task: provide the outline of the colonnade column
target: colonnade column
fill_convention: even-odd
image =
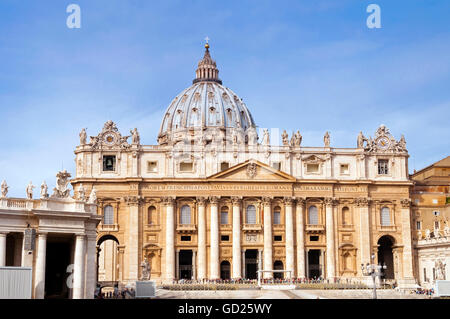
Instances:
[[[139,208],[141,201],[141,196],[125,196],[125,201],[128,206],[129,210],[129,224],[127,229],[127,233],[125,238],[126,242],[126,247],[125,252],[128,265],[128,280],[135,281],[139,279],[140,261],[139,238]]]
[[[335,268],[336,270],[335,259],[335,251],[334,228],[334,220],[333,207],[335,204],[335,200],[332,198],[325,198],[326,212],[326,264],[327,262],[326,269],[326,277],[330,279],[334,278],[336,275]]]
[[[264,220],[264,270],[273,270],[272,251],[272,227],[271,204],[271,198],[267,197],[263,197],[262,202],[263,200]],[[273,278],[273,273],[265,272],[263,278]]]
[[[87,235],[87,245],[86,264],[86,268],[85,299],[93,299],[95,291],[97,279],[97,262],[98,264],[97,256],[96,233],[92,233]]]
[[[370,202],[370,198],[356,198],[356,204],[359,208],[360,228],[359,234],[360,242],[360,263],[357,264],[364,264],[371,263],[371,242],[370,221],[369,206]]]
[[[414,287],[415,282],[413,270],[413,251],[411,235],[411,212],[410,208],[411,204],[411,200],[409,198],[401,200],[401,223],[402,231],[403,253],[403,278],[398,284],[405,287],[410,288]]]
[[[73,285],[73,299],[84,299],[84,294],[85,262],[85,234],[82,235],[76,235],[75,249],[74,262]]]
[[[47,233],[38,233],[38,244],[36,260],[36,265],[34,278],[34,293],[35,291],[34,298],[37,299],[43,299],[45,290],[45,277],[46,257]]]
[[[220,279],[219,272],[219,232],[218,209],[218,204],[219,198],[213,195],[210,199],[210,204],[211,204],[210,208],[211,212],[210,219],[210,273],[209,279]]]
[[[7,234],[5,233],[0,233],[0,267],[2,267],[6,265],[6,250]]]
[[[291,278],[295,276],[294,273],[294,231],[293,220],[292,201],[293,201],[291,197],[284,197],[285,211],[285,239],[286,239],[285,243],[286,245],[285,249],[286,253],[286,270],[291,272],[287,274]]]
[[[233,213],[232,211],[233,216],[232,229],[232,264],[233,262],[232,269],[233,269],[232,276],[233,279],[238,279],[242,277],[241,270],[241,234],[240,211],[240,204],[241,200],[237,197],[232,197]]]
[[[181,276],[180,275],[180,266],[179,268],[180,263],[180,259],[179,257],[180,253],[180,249],[178,249],[176,250],[175,261],[175,270],[176,268],[175,274],[175,278],[179,280]]]
[[[163,200],[166,207],[166,226],[165,224],[166,231],[166,235],[165,239],[166,243],[165,265],[166,275],[165,273],[166,280],[170,281],[175,278],[175,251],[174,240],[175,236],[174,231],[175,224],[174,217],[174,198],[170,197],[165,197]]]
[[[242,256],[241,260],[242,268],[242,277],[245,278],[246,278],[245,260],[245,250],[242,250],[241,252]]]
[[[202,280],[207,278],[206,273],[206,224],[205,207],[205,203],[206,199],[203,197],[197,197],[198,209],[198,265],[198,280]]]
[[[192,253],[192,280],[196,280],[197,278],[197,269],[196,271],[197,266],[195,265],[197,265],[196,258],[196,250],[193,250]]]
[[[305,198],[297,198],[296,213],[296,230],[297,252],[297,278],[306,278],[305,263],[305,256],[304,233],[304,216]]]

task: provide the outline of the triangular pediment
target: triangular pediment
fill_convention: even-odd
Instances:
[[[319,163],[325,161],[323,158],[316,155],[306,155],[308,156],[305,156],[301,159],[305,162],[312,163]]]
[[[208,177],[209,180],[239,181],[269,181],[292,182],[296,181],[295,177],[283,172],[273,168],[265,164],[255,160],[249,160],[229,168],[221,172],[215,174]]]

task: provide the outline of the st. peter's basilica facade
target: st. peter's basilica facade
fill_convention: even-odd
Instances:
[[[219,79],[217,67],[206,44],[205,57],[199,62],[194,83],[172,100],[162,120],[157,145],[142,145],[137,129],[130,131],[130,136],[123,136],[114,122],[106,122],[101,132],[88,140],[86,130],[80,132],[80,145],[76,147],[76,175],[72,183],[76,195],[81,184],[88,194],[95,188],[99,204],[98,214],[104,216],[98,227],[99,263],[99,280],[124,283],[136,281],[141,277],[141,265],[146,259],[151,265],[151,280],[170,282],[176,279],[221,279],[257,278],[257,270],[286,270],[285,274],[265,272],[264,277],[327,278],[363,278],[361,263],[386,263],[385,277],[404,287],[414,284],[410,189],[413,185],[408,174],[408,154],[404,137],[397,140],[383,124],[379,127],[373,137],[355,136],[356,148],[338,148],[330,146],[330,134],[325,132],[323,146],[304,147],[299,130],[290,137],[284,131],[282,135],[282,145],[271,145],[269,131],[265,130],[259,139],[255,121],[245,103]]]

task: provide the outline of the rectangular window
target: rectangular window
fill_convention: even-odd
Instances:
[[[222,213],[221,211],[220,220],[221,224],[223,225],[227,225],[228,223],[228,212],[223,211]]]
[[[307,164],[307,173],[319,173],[319,164]]]
[[[319,241],[319,236],[310,236],[310,241]]]
[[[191,241],[191,236],[181,236],[181,241]]]
[[[157,171],[157,162],[153,161],[149,161],[148,163],[147,161],[147,172],[152,173],[158,172]]]
[[[193,163],[191,162],[184,162],[180,163],[180,171],[183,172],[192,172],[193,170]]]
[[[343,175],[348,175],[349,173],[349,164],[341,164],[340,167],[340,174]]]
[[[277,170],[281,170],[281,163],[279,162],[273,162],[272,164],[272,168],[276,169]]]
[[[279,211],[275,211],[274,214],[274,219],[273,223],[276,225],[282,224],[281,223],[281,212]]]
[[[221,241],[229,241],[229,235],[221,235]]]
[[[227,162],[222,162],[221,165],[221,171],[224,171],[228,169],[229,167],[229,163]]]
[[[103,156],[103,171],[107,172],[108,171],[115,171],[116,161],[116,156]]]
[[[274,236],[274,241],[282,241],[282,236],[278,235],[276,236]]]
[[[426,268],[423,268],[424,280],[424,282],[427,282],[427,279],[426,274],[427,276],[426,272]]]
[[[387,175],[389,172],[388,167],[389,161],[387,160],[379,160],[378,163],[378,174],[383,175]]]
[[[416,224],[416,228],[417,230],[421,230],[421,221],[417,221]]]

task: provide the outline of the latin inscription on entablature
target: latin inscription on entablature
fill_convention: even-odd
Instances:
[[[246,184],[236,185],[221,184],[213,185],[208,184],[204,185],[199,184],[195,185],[146,185],[141,188],[145,190],[160,191],[292,191],[292,185],[266,185],[268,184],[256,185],[255,184],[249,185]]]
[[[363,186],[345,186],[341,185],[339,186],[335,186],[334,190],[337,192],[367,192],[367,187]]]
[[[330,193],[333,189],[333,187],[332,186],[320,185],[296,185],[298,186],[294,186],[294,191],[330,191]]]

